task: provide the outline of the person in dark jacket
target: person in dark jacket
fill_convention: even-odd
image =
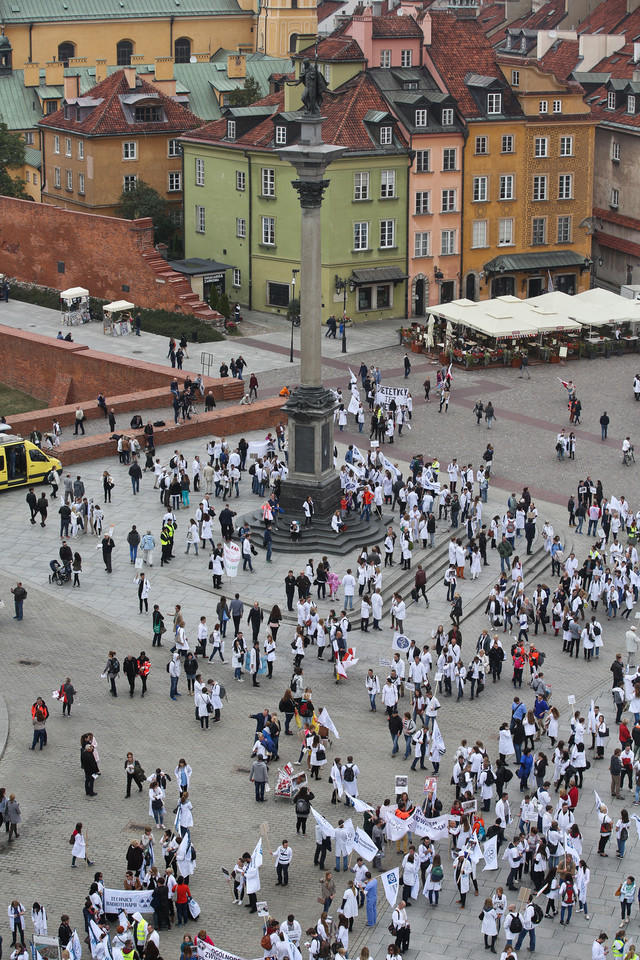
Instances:
[[[130,697],[133,697],[135,692],[135,683],[138,672],[138,664],[136,659],[133,655],[129,655],[124,658],[122,668],[128,680],[130,691]]]
[[[85,792],[87,796],[96,796],[94,788],[95,783],[95,779],[99,774],[99,768],[93,750],[93,746],[89,744],[85,748],[81,757],[81,765],[85,775]]]
[[[133,495],[136,495],[140,490],[140,480],[142,477],[142,471],[138,461],[135,457],[128,471],[131,479]]]
[[[162,877],[158,879],[157,885],[153,891],[151,899],[151,904],[154,910],[154,925],[157,930],[161,930],[164,922],[167,927],[171,931],[170,912],[168,889]]]

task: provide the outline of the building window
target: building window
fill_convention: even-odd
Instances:
[[[455,212],[456,208],[456,190],[442,190],[442,201],[441,212]]]
[[[286,126],[281,125],[277,125],[275,129],[275,143],[279,145],[286,145],[287,141],[286,130]]]
[[[543,100],[539,101],[539,113],[542,114],[547,114],[548,112],[548,101],[546,100]]]
[[[236,122],[233,120],[227,120],[227,139],[231,140],[235,140],[236,136]]]
[[[195,186],[204,186],[205,180],[205,168],[204,159],[200,158],[195,158]]]
[[[246,185],[246,176],[245,172],[241,171],[236,171],[236,190],[241,191],[245,191]]]
[[[118,42],[116,48],[116,62],[117,66],[131,66],[131,58],[133,54],[133,43],[128,40],[123,40]]]
[[[54,167],[54,185],[57,189],[61,187],[61,169],[58,167]]]
[[[384,285],[380,285],[376,287],[376,305],[377,309],[382,309],[389,308],[391,304],[390,289],[389,283]]]
[[[499,246],[513,245],[513,219],[499,219],[498,242]]]
[[[173,158],[181,156],[181,152],[180,141],[177,139],[168,139],[168,157]]]
[[[380,221],[380,248],[393,248],[395,245],[395,220],[389,219]]]
[[[45,101],[45,114],[50,115],[56,112],[58,108],[58,101],[49,99]]]
[[[69,60],[75,57],[75,45],[71,42],[63,42],[58,45],[57,57],[58,61],[64,64],[65,68],[69,66]]]
[[[501,152],[507,154],[514,153],[515,149],[515,139],[513,135],[502,135]]]
[[[24,140],[25,144],[33,146],[34,142],[34,134],[31,130],[24,133]]]
[[[607,95],[607,105],[608,109],[614,110],[616,107],[616,96],[615,91],[609,91]]]
[[[175,63],[189,63],[191,56],[191,42],[189,38],[182,37],[175,40],[174,45],[174,55]]]
[[[426,127],[428,124],[428,111],[425,109],[419,109],[415,111],[415,127]]]
[[[380,128],[380,145],[392,145],[392,126],[384,126]]]
[[[137,185],[137,175],[125,175],[123,178],[123,192],[129,192],[135,190]]]
[[[381,179],[380,198],[395,198],[395,192],[396,174],[395,170],[383,170],[381,173]]]
[[[536,137],[534,144],[534,156],[537,158],[548,157],[548,138],[544,137]]]
[[[500,200],[514,200],[514,175],[500,175]]]
[[[37,175],[34,171],[33,176],[33,184],[36,185],[37,185]]]
[[[205,207],[200,205],[196,205],[195,210],[195,229],[197,233],[204,234],[205,230],[206,218]]]
[[[547,199],[547,175],[542,175],[540,176],[534,176],[533,181],[533,201],[543,201]]]
[[[358,294],[357,307],[358,311],[365,311],[371,309],[372,301],[372,287],[358,287]]]
[[[443,230],[441,233],[441,250],[440,252],[442,256],[455,254],[456,250],[456,230]]]
[[[533,218],[532,223],[532,245],[540,245],[546,243],[546,218]]]
[[[567,243],[571,241],[571,217],[565,216],[558,218],[557,241],[559,243]]]
[[[53,141],[53,153],[56,154],[60,154],[60,137],[57,135],[55,135]]]
[[[558,200],[568,200],[572,199],[572,174],[560,174],[558,182]]]
[[[456,171],[457,152],[457,148],[443,148],[443,171]]]
[[[472,229],[472,247],[476,248],[487,247],[487,220],[479,220],[473,222]]]
[[[415,215],[430,214],[430,191],[420,191],[415,193]]]
[[[414,256],[418,258],[421,257],[428,257],[430,254],[430,232],[416,232],[414,240]]]
[[[262,244],[271,246],[275,245],[275,218],[271,217],[261,217],[261,228]]]
[[[238,268],[233,268],[233,275],[232,285],[237,288],[241,287],[241,270]]]
[[[136,106],[134,110],[134,123],[157,123],[163,121],[162,106],[155,104],[148,104],[146,105]]]
[[[385,68],[391,67],[391,50],[380,50],[380,67]]]
[[[488,177],[485,176],[473,177],[473,202],[486,202],[488,197]]]
[[[573,137],[569,136],[564,136],[560,138],[560,157],[566,157],[573,156]]]
[[[611,190],[610,205],[613,209],[618,209],[619,205],[619,190],[615,188]]]
[[[181,172],[170,172],[168,176],[168,192],[178,192],[182,190],[182,176]]]
[[[81,196],[85,194],[85,175],[82,173],[78,173],[78,192]]]
[[[612,153],[611,158],[613,162],[620,162],[620,142],[612,142]]]
[[[635,95],[627,95],[627,113],[631,114],[635,114],[636,108],[636,99]]]
[[[511,70],[511,84],[514,88],[519,86],[520,73],[519,70]]]
[[[71,138],[67,137],[66,139],[65,137],[65,156],[70,157],[72,156],[72,145]]]
[[[84,158],[84,142],[82,141],[78,141],[77,146],[77,156],[79,160],[83,160]]]
[[[262,168],[261,173],[262,195],[266,197],[275,197],[275,170],[272,168]]]
[[[442,126],[453,126],[454,122],[454,110],[451,108],[444,108],[442,111]]]
[[[267,298],[269,305],[280,307],[288,307],[290,300],[290,289],[287,283],[267,282]]]
[[[412,50],[406,49],[401,51],[401,67],[412,67]]]
[[[132,141],[130,142],[123,142],[123,160],[137,160],[137,141]]]
[[[246,219],[242,218],[236,218],[236,237],[244,239],[246,238]]]
[[[66,170],[66,189],[69,191],[73,191],[73,174],[71,170]]]
[[[562,101],[560,100],[554,100],[553,103],[552,111],[554,114],[558,114],[562,113]]]
[[[488,137],[484,136],[477,136],[475,139],[475,155],[484,155],[488,154]]]
[[[487,114],[490,115],[500,114],[502,111],[502,94],[498,93],[489,93],[487,96]]]
[[[430,172],[430,150],[418,150],[416,153],[416,172],[421,173]]]
[[[27,170],[25,176],[27,184],[28,183],[30,182],[30,172],[31,171]]]
[[[354,222],[354,238],[353,249],[357,251],[367,250],[368,248],[369,222]]]
[[[354,200],[356,201],[369,200],[369,172],[360,172],[354,174]]]

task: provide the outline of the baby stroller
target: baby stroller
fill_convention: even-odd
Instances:
[[[56,584],[61,585],[71,581],[71,571],[66,570],[65,568],[58,560],[54,559],[50,563],[51,574],[49,576],[49,583],[55,582]]]

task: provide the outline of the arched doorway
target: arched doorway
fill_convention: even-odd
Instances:
[[[423,274],[417,274],[412,281],[412,306],[411,315],[415,317],[421,317],[425,316],[429,305],[429,279]]]
[[[472,301],[477,301],[477,278],[475,272],[471,272],[466,276],[465,287],[465,298]]]

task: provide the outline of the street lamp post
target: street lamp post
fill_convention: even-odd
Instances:
[[[342,338],[341,351],[343,354],[347,354],[346,331],[346,308],[347,292],[348,288],[352,293],[355,288],[353,279],[341,278],[336,275],[335,278],[335,290],[338,295],[342,292],[343,294],[343,309]]]

